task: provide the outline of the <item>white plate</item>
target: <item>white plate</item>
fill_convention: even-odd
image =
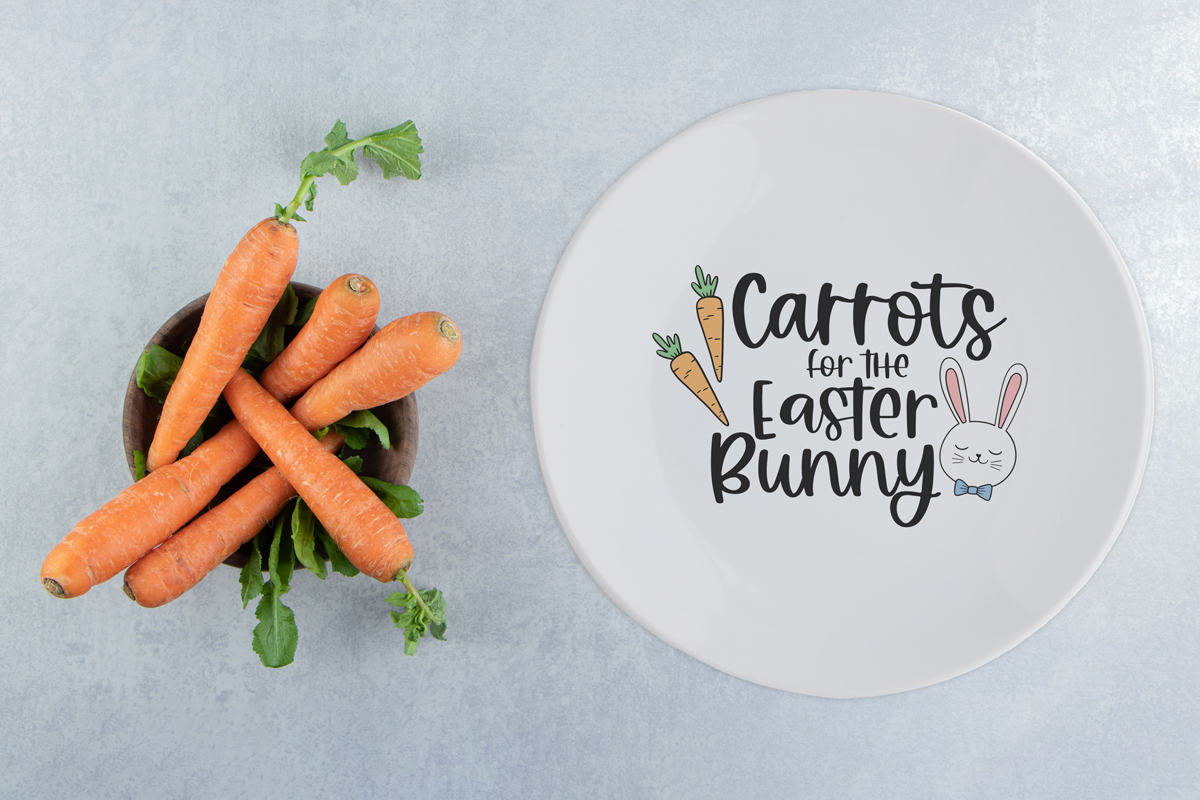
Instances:
[[[957,676],[1004,653],[1042,626],[1080,589],[1106,555],[1132,507],[1148,453],[1152,419],[1152,371],[1147,328],[1131,277],[1108,237],[1078,195],[1038,157],[989,126],[935,104],[879,93],[832,91],[781,95],[727,110],[696,124],[638,163],[607,192],[579,228],[558,267],[544,305],[534,346],[531,388],[538,451],[550,497],[573,547],[595,580],[624,611],[663,640],[727,673],[780,689],[830,697],[872,696],[916,688]],[[717,280],[724,322],[721,381],[717,382],[692,287],[696,265]],[[677,334],[716,396],[728,426],[672,371],[685,361],[659,357],[652,334]],[[830,301],[826,343],[820,337],[822,285],[848,301],[866,283],[861,330],[856,330],[854,302]],[[758,464],[766,452],[766,478],[773,483],[786,454],[795,496],[764,490]],[[955,384],[965,385],[970,427],[957,422]],[[783,333],[801,301],[805,295],[804,335]],[[816,428],[823,395],[830,412],[814,434],[803,413],[811,397]],[[861,379],[860,439],[855,441],[855,379]],[[810,497],[804,490],[804,453],[811,453]],[[895,486],[902,456],[911,486]],[[957,455],[1001,463],[964,467]],[[718,502],[713,473],[725,473],[724,489]],[[861,481],[848,490],[857,453]],[[881,369],[866,376],[869,350]],[[912,314],[927,314],[914,336]],[[736,463],[754,447],[740,474]]]

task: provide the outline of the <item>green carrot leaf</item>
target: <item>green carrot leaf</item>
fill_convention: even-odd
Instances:
[[[334,428],[336,432],[346,437],[346,448],[358,450],[366,447],[369,441],[369,432],[374,432],[378,437],[383,448],[390,449],[390,436],[387,428],[381,420],[369,410],[356,411],[334,424]]]
[[[358,166],[354,159],[354,148],[350,146],[340,158],[338,164],[334,166],[330,170],[343,186],[353,181],[358,176]],[[338,120],[331,131],[325,138],[327,145],[327,151],[333,152],[344,148],[352,143],[346,132],[345,124]]]
[[[363,148],[364,155],[372,158],[381,166],[385,180],[400,175],[411,180],[418,180],[421,175],[421,166],[419,154],[425,152],[413,121],[409,120],[399,126],[373,134],[367,138],[372,141]]]
[[[292,219],[304,221],[296,212],[302,203],[311,212],[316,195],[314,180],[331,172],[343,186],[351,182],[358,176],[358,166],[353,152],[361,146],[365,155],[376,160],[382,168],[385,179],[400,175],[413,180],[419,179],[421,170],[419,154],[424,151],[414,124],[408,121],[399,126],[356,140],[350,140],[343,123],[339,119],[325,139],[326,146],[323,150],[310,152],[303,160],[301,166],[301,184],[291,202],[285,207],[276,204],[275,217],[285,224]]]
[[[446,620],[446,601],[440,590],[436,589],[421,590],[420,595],[424,599],[430,620],[429,631],[434,638],[441,641],[445,641]]]
[[[298,640],[298,632],[292,610],[281,602],[283,592],[273,578],[264,584],[262,596],[256,609],[255,616],[258,622],[253,632],[252,647],[264,666],[275,668],[283,667],[293,662]]]
[[[361,475],[363,464],[363,460],[361,456],[347,456],[340,459],[357,475]]]
[[[371,435],[369,430],[343,427],[339,429],[336,424],[331,428],[345,438],[344,448],[348,450],[361,450],[367,447],[370,443]]]
[[[315,518],[306,503],[298,497],[295,502],[291,522],[292,542],[296,559],[315,575],[322,580],[326,579],[327,573],[324,559],[316,553],[316,543]]]
[[[180,457],[185,457],[195,450],[207,438],[204,425],[202,424],[189,440],[180,453]]]
[[[715,296],[718,279],[710,275],[706,276],[703,271],[700,265],[697,265],[695,271],[697,282],[693,282],[691,285],[694,290],[701,298]]]
[[[133,454],[134,460],[135,482],[140,480],[146,476],[146,455],[142,452],[136,449]]]
[[[262,559],[257,537],[251,540],[251,552],[249,562],[242,568],[239,580],[242,587],[241,595],[244,610],[250,601],[262,593],[264,583],[262,576]]]
[[[408,486],[392,484],[378,479],[366,476],[360,476],[362,481],[373,490],[395,515],[401,519],[409,519],[420,515],[423,511],[423,501],[417,492]]]
[[[348,577],[353,577],[359,574],[359,570],[350,562],[318,520],[315,520],[315,531],[325,553],[328,558],[333,571]]]
[[[255,358],[267,364],[274,360],[284,349],[285,337],[285,328],[295,320],[298,306],[298,298],[289,283],[279,302],[271,314],[256,340],[249,350],[248,357]]]
[[[137,385],[149,396],[163,403],[184,360],[158,345],[152,344],[145,348],[137,363],[135,370]]]
[[[292,324],[295,327],[302,327],[308,320],[311,316],[315,307],[318,298],[314,297],[307,302],[298,311],[295,319]]]
[[[391,611],[390,616],[396,627],[404,631],[406,655],[415,655],[419,639],[428,633],[438,640],[445,641],[446,619],[446,605],[444,597],[438,589],[429,589],[418,592],[405,573],[401,573],[400,579],[406,591],[392,593],[384,601],[396,607],[401,611]]]
[[[669,334],[665,339],[657,333],[652,333],[654,340],[660,347],[656,354],[662,357],[671,360],[677,357],[683,352],[677,335],[674,336],[674,342]]]
[[[286,509],[278,515],[272,536],[268,559],[268,571],[269,579],[275,583],[281,595],[290,592],[290,581],[293,573],[295,560],[290,537],[285,535],[285,529],[290,519]]]
[[[268,580],[261,584],[261,598],[255,613],[258,624],[253,631],[252,646],[264,666],[278,668],[293,662],[298,637],[298,633],[293,612],[279,599],[290,590],[289,584],[294,567],[294,556],[289,537],[283,532],[289,518],[286,510],[278,515],[271,538],[268,560]],[[252,559],[246,570],[253,566],[253,553],[257,543],[257,538],[252,548]],[[258,564],[261,583],[261,559]],[[244,587],[242,596],[246,598],[247,591]]]

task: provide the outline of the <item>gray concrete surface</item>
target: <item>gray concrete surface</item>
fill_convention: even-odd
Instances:
[[[116,3],[11,2],[0,20],[0,434],[0,526],[6,546],[0,595],[0,794],[105,797],[933,797],[1200,797],[1200,441],[1197,436],[1200,274],[1200,8],[1195,3],[1017,2],[474,3]],[[1124,531],[1094,579],[1045,627],[1001,659],[947,683],[890,697],[840,702],[772,691],[717,672],[666,645],[621,613],[584,571],[557,523],[542,482],[532,434],[527,372],[539,309],[559,257],[591,205],[634,162],[695,121],[739,102],[809,88],[867,88],[932,100],[976,117],[1031,147],[1083,195],[1126,259],[1146,308],[1155,353],[1156,429],[1142,494]],[[69,603],[47,597],[35,580],[42,558],[73,524],[127,485],[120,438],[121,396],[142,344],[175,309],[209,290],[222,260],[244,231],[295,192],[298,163],[339,117],[356,133],[415,119],[427,146],[420,183],[385,182],[372,164],[347,188],[324,183],[302,235],[298,280],[321,285],[350,269],[371,275],[382,289],[384,317],[437,308],[461,324],[467,349],[455,370],[421,392],[421,450],[413,480],[429,510],[410,526],[420,557],[414,578],[447,594],[451,637],[406,658],[375,583],[298,575],[288,599],[301,627],[296,663],[280,671],[265,670],[249,647],[254,613],[240,608],[236,571],[223,569],[176,603],[152,612],[132,606],[112,581]]]

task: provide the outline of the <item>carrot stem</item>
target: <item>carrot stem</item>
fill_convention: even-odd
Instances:
[[[430,610],[408,577],[406,571],[402,570],[397,573],[397,578],[405,588],[408,593],[415,601],[423,614],[428,618],[433,618]]]

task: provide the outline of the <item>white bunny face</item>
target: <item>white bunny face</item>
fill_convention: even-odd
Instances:
[[[1011,436],[1005,431],[985,422],[968,422],[954,426],[942,442],[940,454],[940,463],[945,473],[953,480],[962,480],[971,486],[994,485],[999,484],[1011,474],[1016,460],[1016,446]]]
[[[1017,453],[1015,443],[1008,431],[1025,391],[1028,380],[1025,366],[1018,364],[1012,365],[1002,382],[994,423],[971,420],[968,396],[961,366],[952,358],[946,358],[941,365],[941,381],[944,397],[957,423],[947,434],[941,446],[940,461],[943,471],[953,480],[962,481],[970,487],[994,486],[1008,478],[1015,466]]]

